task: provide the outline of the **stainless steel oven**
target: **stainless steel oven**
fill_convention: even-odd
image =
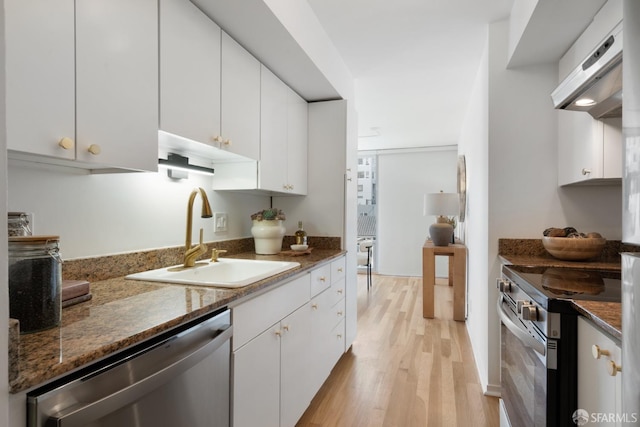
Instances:
[[[577,314],[571,303],[571,299],[583,299],[613,301],[620,301],[620,286],[619,273],[562,268],[503,266],[502,275],[497,282],[499,293],[497,309],[501,322],[501,375],[502,401],[508,422],[512,427],[549,426],[574,426],[573,414],[577,407]]]
[[[187,426],[193,427],[230,426],[230,342],[232,331],[229,310],[224,310],[211,317],[197,321],[134,348],[28,394],[28,427],[48,427],[52,426],[71,427],[164,427]]]

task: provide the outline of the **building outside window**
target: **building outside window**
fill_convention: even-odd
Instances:
[[[361,154],[358,159],[358,198],[358,241],[371,240],[375,242],[377,233],[377,215],[376,196],[377,184],[376,180],[377,158],[375,154]],[[375,267],[375,261],[371,264]],[[375,260],[375,250],[373,253]]]

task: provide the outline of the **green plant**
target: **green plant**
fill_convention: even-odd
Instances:
[[[282,210],[275,208],[269,208],[271,209],[266,209],[255,213],[251,215],[251,219],[259,221],[266,220],[285,220],[286,218],[285,214]]]

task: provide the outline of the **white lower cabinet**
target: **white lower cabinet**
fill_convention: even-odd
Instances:
[[[621,426],[621,422],[618,416],[622,415],[621,404],[621,373],[616,370],[621,362],[621,349],[618,344],[584,318],[578,317],[578,408],[587,411],[590,417],[588,426]]]
[[[345,347],[344,298],[344,276],[312,298],[312,278],[322,274],[330,274],[326,264],[292,281],[232,308],[234,329],[232,420],[235,427],[256,426],[290,427],[296,424],[344,351]],[[332,279],[326,276],[327,283]]]

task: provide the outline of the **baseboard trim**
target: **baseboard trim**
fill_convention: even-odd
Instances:
[[[485,396],[497,397],[501,397],[501,387],[502,386],[498,385],[488,384],[484,393]]]

